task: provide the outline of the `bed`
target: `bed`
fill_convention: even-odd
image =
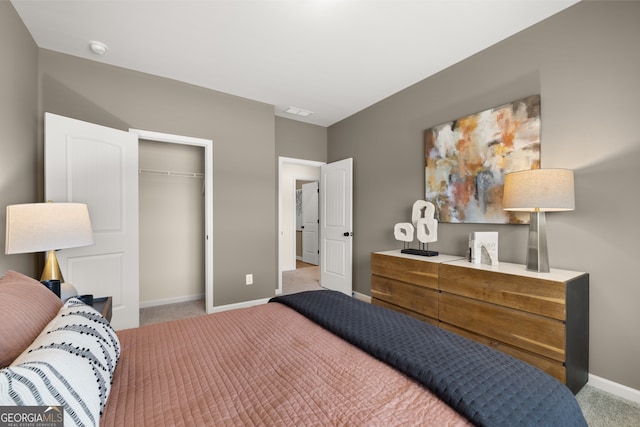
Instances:
[[[179,426],[204,425],[225,426],[250,425],[288,426],[313,425],[431,425],[436,426],[501,425],[530,425],[587,426],[575,398],[566,387],[542,371],[492,349],[401,314],[330,291],[313,291],[278,297],[263,305],[115,332],[97,312],[75,300],[54,304],[46,293],[52,294],[37,282],[10,271],[10,280],[0,279],[0,306],[14,299],[22,302],[26,292],[2,294],[19,282],[52,307],[42,308],[27,323],[42,323],[55,312],[43,326],[28,326],[41,331],[23,348],[17,356],[7,353],[7,335],[26,335],[0,323],[0,362],[6,363],[0,373],[0,405],[21,404],[59,405],[65,409],[65,424],[116,426],[128,425]],[[85,357],[91,360],[83,367]]]

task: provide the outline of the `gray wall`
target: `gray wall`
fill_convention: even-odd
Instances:
[[[424,198],[424,168],[423,131],[432,126],[536,93],[542,96],[542,168],[558,167],[574,169],[576,182],[576,211],[552,213],[547,216],[551,267],[590,272],[590,373],[640,390],[640,336],[638,332],[640,292],[636,269],[640,228],[637,217],[640,207],[637,185],[640,181],[640,138],[637,127],[640,110],[640,58],[638,47],[640,39],[640,2],[588,2],[580,3],[557,15],[370,107],[363,111],[330,127],[328,131],[328,161],[354,157],[354,287],[356,291],[370,294],[370,252],[401,247],[393,238],[393,223],[409,220],[412,202]],[[438,231],[439,241],[431,247],[444,253],[461,255],[465,253],[467,236],[470,231],[498,230],[500,234],[499,249],[501,261],[524,263],[527,226],[441,224]]]
[[[3,250],[0,251],[0,275],[11,269],[33,276],[39,275],[35,257],[31,255],[4,255],[6,205],[36,202],[37,176],[36,149],[38,116],[37,111],[37,46],[19,18],[12,5],[7,1],[0,1],[0,225],[0,239]]]
[[[327,154],[327,128],[284,118],[277,116],[275,119],[276,143],[276,156],[288,157],[292,158],[326,162]]]

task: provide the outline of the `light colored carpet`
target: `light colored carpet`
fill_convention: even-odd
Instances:
[[[576,397],[586,419],[589,427],[640,427],[640,403],[638,403],[626,400],[592,386],[586,385],[576,396]]]
[[[206,314],[205,303],[204,299],[200,299],[191,301],[152,307],[140,309],[140,326],[191,317],[193,317]]]
[[[197,316],[206,314],[204,299],[152,307],[140,309],[140,326],[172,320]],[[311,290],[318,290],[322,289],[319,284],[320,274],[319,266],[314,266],[310,264],[301,263],[301,268],[295,270],[283,272],[283,294],[288,294]]]
[[[640,427],[640,404],[623,399],[594,387],[587,385],[576,396],[577,400],[590,427]],[[193,301],[141,309],[140,314],[140,322],[141,326],[149,324],[196,316],[205,314],[205,305],[204,300]],[[318,290],[322,289],[319,284],[320,272],[318,266],[314,266],[283,272],[283,294],[287,294],[311,290]]]
[[[320,285],[320,266],[310,266],[303,268],[298,268],[294,270],[286,271],[282,272],[282,293],[287,294],[296,293],[309,290],[319,290],[323,289]]]

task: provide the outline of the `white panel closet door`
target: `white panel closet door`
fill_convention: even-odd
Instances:
[[[117,330],[139,326],[138,210],[138,137],[130,133],[57,115],[45,113],[45,198],[54,202],[78,202],[87,204],[93,226],[95,245],[59,251],[58,258],[65,280],[75,286],[80,294],[92,294],[96,297],[113,296],[113,313],[112,324]]]
[[[326,288],[342,292],[352,297],[352,200],[353,160],[349,158],[321,166],[320,197],[320,229],[321,249],[320,268],[321,272],[320,285]]]

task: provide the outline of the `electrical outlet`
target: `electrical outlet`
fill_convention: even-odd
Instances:
[[[253,274],[246,274],[246,285],[252,285],[253,283]]]

